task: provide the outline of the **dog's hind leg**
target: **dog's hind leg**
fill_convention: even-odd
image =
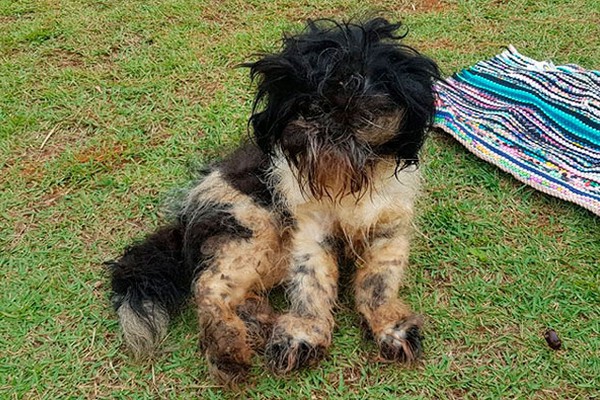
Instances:
[[[282,258],[280,228],[270,212],[249,200],[237,199],[226,212],[231,214],[226,223],[230,225],[234,220],[240,235],[215,236],[203,242],[201,251],[208,256],[204,262],[204,271],[200,273],[193,287],[198,310],[199,325],[201,332],[201,346],[204,350],[211,373],[220,381],[229,384],[236,383],[244,378],[249,369],[252,353],[252,346],[260,344],[264,339],[255,336],[262,334],[270,322],[269,309],[263,305],[259,294],[279,283],[283,278],[285,262]],[[213,224],[218,221],[212,221],[207,222]]]
[[[422,324],[421,317],[413,314],[408,306],[398,298],[398,292],[404,271],[408,263],[409,245],[409,240],[402,226],[392,226],[384,227],[380,226],[375,231],[363,256],[355,278],[355,300],[357,309],[365,319],[380,349],[381,355],[388,359],[409,362],[418,358],[421,352],[421,343],[420,328]]]

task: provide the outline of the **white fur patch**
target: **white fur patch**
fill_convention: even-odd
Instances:
[[[149,317],[148,322],[135,313],[127,301],[124,301],[117,311],[126,342],[136,358],[147,356],[152,354],[160,342],[166,335],[169,321],[168,313],[160,307],[155,305],[151,302],[144,302],[143,306]],[[152,324],[152,330],[148,323]]]
[[[378,224],[396,221],[399,225],[403,225],[408,228],[413,215],[413,206],[420,189],[420,173],[417,168],[411,167],[395,173],[396,162],[389,160],[381,160],[374,170],[371,189],[358,199],[350,193],[337,201],[325,198],[317,200],[307,193],[301,190],[295,173],[283,157],[277,157],[274,162],[271,178],[278,196],[294,216],[303,210],[309,207],[315,221],[332,221],[339,225],[349,239],[354,239],[365,236],[368,231]]]

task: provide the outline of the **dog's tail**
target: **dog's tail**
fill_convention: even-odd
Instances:
[[[119,318],[126,342],[136,357],[143,357],[151,354],[166,334],[170,317],[178,311],[190,294],[192,274],[187,270],[183,255],[183,246],[184,226],[179,222],[152,233],[142,241],[128,248],[120,259],[109,263],[113,292],[112,301]]]

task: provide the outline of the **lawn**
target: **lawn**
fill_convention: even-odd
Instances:
[[[176,319],[158,357],[152,362],[136,364],[126,353],[109,300],[107,275],[101,263],[117,256],[127,244],[159,224],[166,198],[192,179],[194,168],[224,155],[244,136],[253,93],[247,70],[233,68],[259,50],[276,50],[282,31],[299,28],[306,17],[358,17],[380,9],[411,27],[407,42],[437,60],[446,75],[500,52],[509,43],[528,56],[600,69],[600,0],[413,1],[189,0],[0,0],[0,269],[0,399],[109,398],[304,398],[577,399],[600,397],[600,219],[581,208],[538,193],[478,159],[442,133],[433,133],[423,154],[426,183],[421,201],[409,275],[401,294],[426,317],[424,360],[411,367],[381,363],[374,345],[364,338],[350,301],[342,297],[331,354],[317,368],[279,377],[267,372],[258,356],[250,381],[236,395],[213,384],[199,351],[195,315],[190,309]],[[542,335],[548,326],[557,330],[564,348],[555,352],[547,346]]]

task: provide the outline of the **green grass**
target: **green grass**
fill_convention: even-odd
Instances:
[[[289,0],[218,1],[0,0],[0,271],[0,398],[230,398],[236,396],[213,385],[197,347],[196,323],[191,309],[176,320],[163,346],[164,352],[153,363],[135,364],[126,354],[108,298],[109,285],[101,263],[116,256],[126,244],[159,224],[161,205],[171,191],[187,182],[195,165],[223,156],[244,135],[252,93],[246,71],[232,68],[259,50],[275,49],[283,29],[297,28],[307,16],[348,17],[382,9],[410,25],[409,43],[436,59],[447,74],[495,54],[512,42],[525,55],[598,69],[600,65],[600,4],[599,0],[415,1],[373,1],[369,2]],[[426,317],[424,361],[410,368],[378,362],[375,346],[364,338],[350,303],[342,302],[331,354],[318,368],[281,378],[266,372],[257,357],[251,380],[239,397],[256,399],[277,398],[473,398],[589,399],[600,394],[600,220],[576,206],[539,194],[471,155],[447,137],[435,133],[424,151],[426,183],[412,256],[412,268],[401,294]],[[565,348],[555,353],[544,344],[543,333],[547,326],[557,329]]]

